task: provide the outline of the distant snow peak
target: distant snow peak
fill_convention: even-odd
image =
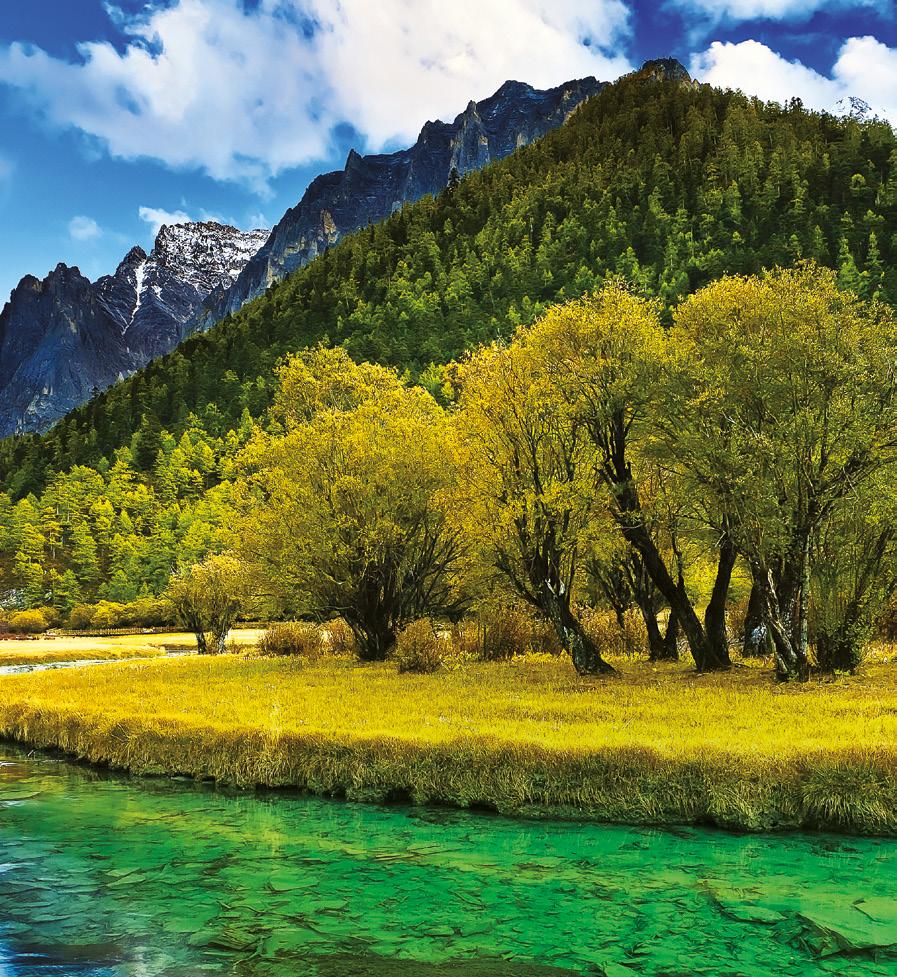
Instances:
[[[219,286],[227,287],[234,281],[250,258],[259,250],[268,238],[269,232],[266,228],[242,231],[232,226],[211,221],[161,226],[149,259],[154,265],[165,269],[185,284],[191,285],[200,293],[208,294]]]

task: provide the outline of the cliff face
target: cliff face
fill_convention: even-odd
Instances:
[[[446,187],[453,171],[460,177],[506,156],[563,123],[580,102],[600,91],[605,84],[590,78],[568,82],[545,92],[520,82],[508,81],[492,96],[478,103],[472,101],[452,123],[426,122],[414,147],[390,154],[363,156],[351,150],[343,170],[321,175],[312,182],[300,202],[286,213],[265,243],[226,293],[213,295],[206,305],[200,323],[204,326],[234,312],[273,283],[308,263],[346,234],[389,216],[393,211],[429,193],[436,194]]]
[[[243,232],[220,224],[204,223],[163,227],[149,256],[138,246],[128,253],[113,274],[92,283],[76,269],[61,264],[42,281],[29,275],[19,283],[0,315],[0,436],[45,428],[98,391],[140,368],[150,360],[171,350],[182,340],[205,299],[213,291],[230,287],[247,261],[268,236],[266,231]]]

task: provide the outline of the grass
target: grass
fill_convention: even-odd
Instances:
[[[684,664],[659,667],[626,660],[620,678],[579,680],[566,660],[537,656],[427,675],[398,674],[393,664],[365,665],[330,657],[315,663],[230,655],[219,658],[182,658],[2,677],[0,681],[0,735],[41,747],[49,747],[137,773],[186,774],[240,786],[290,786],[362,800],[408,797],[415,801],[490,807],[506,813],[551,814],[632,823],[708,822],[748,830],[806,827],[883,834],[897,834],[897,668],[872,663],[861,676],[801,685],[776,686],[764,668],[740,667],[725,675],[697,675]]]
[[[113,661],[132,658],[155,657],[163,655],[166,649],[196,650],[195,640],[192,634],[180,632],[153,634],[142,634],[100,637],[80,637],[72,636],[42,637],[34,639],[14,639],[0,641],[0,666],[33,665],[91,660]],[[239,629],[232,632],[231,643],[237,648],[253,645],[263,632],[257,629]]]

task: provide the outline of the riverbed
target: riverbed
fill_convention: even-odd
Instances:
[[[374,806],[282,793],[233,792],[185,781],[130,778],[0,745],[0,974],[7,977],[183,977],[206,974],[246,977],[434,977],[452,974],[461,977],[671,977],[702,974],[782,977],[829,974],[897,975],[897,841],[826,835],[739,835],[699,828],[653,829],[508,819],[480,813],[400,806]]]

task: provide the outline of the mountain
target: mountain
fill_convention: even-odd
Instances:
[[[60,263],[43,281],[28,275],[18,284],[0,315],[0,435],[44,429],[95,393],[126,377],[156,357],[171,351],[183,338],[208,294],[228,288],[267,237],[267,230],[243,232],[229,226],[207,222],[162,227],[149,256],[139,247],[132,248],[113,274],[92,283],[77,270]]]
[[[427,121],[413,147],[390,154],[363,156],[350,150],[344,169],[319,176],[309,186],[299,203],[284,215],[258,253],[252,258],[227,293],[212,296],[203,313],[205,325],[236,311],[272,284],[313,260],[347,234],[384,219],[403,206],[429,194],[437,194],[447,186],[453,173],[459,178],[503,158],[562,124],[584,100],[596,94],[606,85],[591,77],[565,83],[544,92],[519,81],[506,81],[491,98],[471,103],[453,122]]]
[[[290,209],[272,231],[241,232],[214,222],[163,227],[149,257],[139,247],[131,250],[114,273],[91,285],[77,270],[60,266],[42,282],[30,276],[20,282],[0,316],[0,436],[44,429],[101,390],[175,348],[185,337],[218,321],[336,243],[343,235],[385,218],[405,204],[445,188],[454,172],[459,177],[505,157],[562,124],[585,99],[601,90],[604,84],[587,77],[541,92],[522,82],[507,81],[492,97],[473,103],[451,123],[427,122],[413,148],[385,155],[363,156],[352,150],[343,170],[317,177],[296,206]]]
[[[426,197],[345,238],[233,314],[79,408],[45,433],[0,441],[0,487],[16,498],[58,482],[54,475],[82,464],[104,472],[115,455],[126,457],[133,445],[137,477],[162,498],[177,490],[146,462],[160,456],[201,473],[207,487],[232,469],[229,453],[270,404],[277,363],[288,353],[315,343],[341,344],[354,358],[392,365],[441,395],[445,380],[439,368],[472,347],[509,336],[518,324],[531,321],[548,306],[594,289],[610,276],[621,276],[668,310],[690,292],[725,273],[746,273],[808,259],[837,269],[843,285],[897,305],[897,137],[889,126],[753,100],[739,93],[694,84],[679,66],[660,61],[605,87],[576,111],[568,122],[506,158],[483,167],[441,194]],[[183,476],[184,493],[196,492],[196,480]]]

